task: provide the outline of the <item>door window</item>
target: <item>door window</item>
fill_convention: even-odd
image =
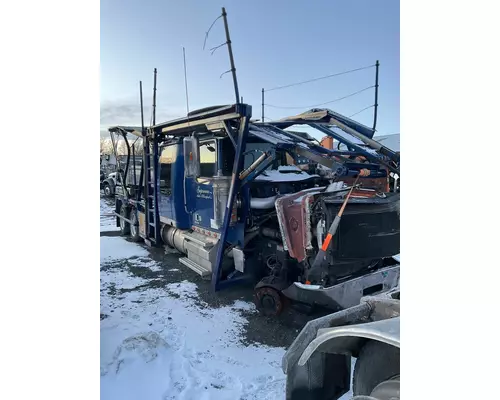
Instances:
[[[172,169],[172,165],[175,161],[177,154],[178,145],[176,144],[165,147],[162,151],[160,158],[160,193],[170,195],[172,183],[171,184]]]
[[[199,154],[200,164],[200,177],[211,177],[216,174],[217,154],[217,150],[216,144],[214,140],[209,141],[200,143],[200,150]]]

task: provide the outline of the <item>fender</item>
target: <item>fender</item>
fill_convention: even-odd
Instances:
[[[106,179],[101,183],[105,184],[105,183],[109,184],[112,190],[114,190],[115,186],[116,186],[116,182],[115,182],[114,178],[108,178]]]
[[[351,356],[357,357],[361,348],[370,340],[377,340],[400,348],[400,291],[399,286],[391,290],[376,295],[363,297],[358,305],[308,322],[284,355],[282,363],[283,372],[287,375],[286,392],[286,400],[326,398],[337,399],[349,391],[351,383]],[[335,370],[335,374],[328,373]]]
[[[381,330],[389,327],[374,323],[388,321],[399,324],[400,309],[400,287],[398,286],[391,290],[375,295],[362,297],[358,305],[312,320],[307,323],[286,352],[282,361],[283,372],[287,374],[289,369],[294,365],[299,363],[299,359],[304,361],[300,365],[304,365],[307,360],[320,345],[329,340],[337,337],[342,338],[350,335],[354,338],[362,339],[377,338],[382,341],[389,340],[399,342],[399,325],[389,338],[383,340]]]
[[[330,328],[319,329],[317,336],[307,347],[302,354],[298,362],[298,366],[303,366],[316,351],[328,353],[340,354],[351,353],[356,354],[364,344],[366,339],[379,341],[400,348],[400,316],[393,318],[355,325]]]

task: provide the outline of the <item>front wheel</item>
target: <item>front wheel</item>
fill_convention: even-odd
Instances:
[[[258,311],[265,316],[276,316],[280,315],[283,310],[284,306],[284,299],[282,294],[274,288],[265,286],[257,289],[254,294],[254,302]]]
[[[353,400],[369,398],[375,400],[400,400],[400,349],[382,342],[374,341],[369,341],[361,350],[355,365],[353,381]]]
[[[105,196],[107,197],[111,197],[112,195],[112,191],[110,186],[107,182],[106,184],[105,182],[103,190]]]

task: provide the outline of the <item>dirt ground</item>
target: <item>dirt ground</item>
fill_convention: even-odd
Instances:
[[[149,253],[149,257],[160,265],[161,269],[153,271],[147,268],[138,268],[125,261],[126,267],[134,276],[150,279],[148,286],[158,288],[164,287],[165,285],[186,280],[196,284],[201,301],[207,303],[209,307],[215,308],[232,304],[236,300],[253,302],[253,286],[237,286],[213,293],[210,287],[210,282],[201,279],[201,277],[179,262],[180,254],[166,248],[149,248],[143,244],[142,245]],[[279,317],[265,317],[257,313],[249,311],[241,311],[248,322],[244,329],[244,337],[240,339],[244,343],[258,343],[271,346],[288,348],[305,324],[310,320],[327,314],[328,310],[320,309],[305,313],[290,305]],[[119,236],[120,232],[101,230],[101,236]],[[111,209],[113,205],[112,200],[103,200]],[[101,221],[103,217],[103,210],[101,206]],[[101,319],[107,317],[101,314]],[[139,287],[130,290],[139,290]],[[109,219],[109,215],[104,217]]]

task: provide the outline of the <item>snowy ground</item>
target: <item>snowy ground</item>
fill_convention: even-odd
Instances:
[[[247,296],[242,296],[240,292],[212,298],[207,289],[208,283],[200,281],[196,275],[179,264],[176,255],[165,254],[155,255],[143,246],[130,242],[116,235],[111,202],[101,199],[100,275],[101,279],[101,400],[172,400],[177,399],[194,400],[225,399],[285,399],[285,376],[280,368],[284,351],[306,322],[302,315],[291,315],[291,322],[261,317]]]
[[[114,209],[110,201],[107,201],[101,197],[100,202],[100,232],[109,231],[119,231],[119,229],[116,225],[116,218],[114,215]]]
[[[281,369],[281,360],[285,348],[276,348],[260,345],[244,345],[240,340],[243,325],[246,321],[240,312],[255,310],[253,304],[236,300],[232,305],[218,308],[211,308],[199,298],[196,284],[185,281],[160,287],[151,286],[152,281],[132,275],[129,271],[130,266],[157,271],[159,267],[156,262],[148,258],[147,250],[120,237],[101,237],[101,400],[127,399],[162,400],[185,399],[275,399],[284,398],[285,377]]]

